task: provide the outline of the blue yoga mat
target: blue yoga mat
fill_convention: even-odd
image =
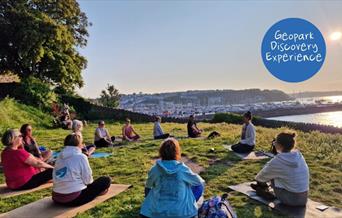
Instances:
[[[89,157],[92,158],[100,158],[107,157],[111,155],[111,153],[101,152],[95,152]],[[58,156],[60,152],[53,152],[53,157],[56,158],[58,157],[56,156]]]

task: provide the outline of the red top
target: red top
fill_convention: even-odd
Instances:
[[[17,189],[19,188],[29,181],[32,177],[34,175],[37,173],[37,169],[25,163],[25,162],[30,155],[25,149],[19,149],[15,150],[11,149],[5,149],[1,154],[1,159],[3,167],[3,171],[6,179],[6,183],[9,189]]]

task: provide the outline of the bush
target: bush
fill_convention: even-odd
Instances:
[[[224,122],[229,123],[238,124],[242,124],[242,115],[233,113],[216,113],[213,118],[211,122],[216,123]]]
[[[26,78],[21,81],[19,93],[21,94],[21,96],[20,100],[27,104],[38,106],[40,109],[49,110],[52,103],[57,100],[57,96],[56,95],[51,89],[50,85],[41,81],[42,80],[33,77],[30,77]]]

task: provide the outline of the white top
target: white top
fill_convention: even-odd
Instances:
[[[256,132],[255,127],[251,122],[247,125],[245,139],[241,139],[240,142],[242,144],[255,145],[256,143]],[[246,125],[245,123],[244,125]]]
[[[95,141],[97,141],[101,139],[102,138],[108,139],[109,138],[109,134],[106,128],[98,128],[100,127],[96,128],[95,133]]]
[[[61,152],[58,156],[53,171],[53,191],[57,193],[64,194],[68,194],[80,191],[86,188],[88,184],[90,184],[93,182],[92,171],[89,164],[88,159],[82,152],[80,148],[73,146],[66,146]]]
[[[164,134],[164,133],[161,126],[159,122],[155,122],[154,124],[154,128],[153,133],[154,137],[159,136]]]
[[[261,182],[267,182],[273,179],[275,184],[275,187],[282,188],[288,191],[297,193],[304,192],[309,190],[309,169],[304,158],[301,153],[297,150],[290,152],[277,154],[274,158],[267,163],[264,167],[257,175],[255,179]]]

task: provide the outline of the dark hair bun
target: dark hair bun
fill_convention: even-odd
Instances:
[[[295,139],[296,133],[291,133],[283,132],[279,134],[278,133],[276,140],[276,142],[283,146],[283,151],[287,152],[291,151],[294,147],[296,142]]]
[[[252,119],[252,115],[250,111],[248,111],[244,113],[243,116],[249,119],[250,121]]]

